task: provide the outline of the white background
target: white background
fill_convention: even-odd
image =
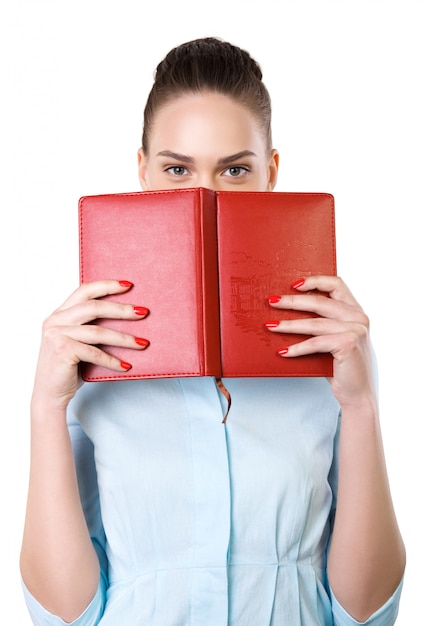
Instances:
[[[424,507],[428,495],[427,402],[428,380],[427,283],[428,145],[429,4],[424,1],[358,1],[194,0],[176,1],[120,0],[8,0],[0,8],[1,162],[1,369],[2,425],[0,441],[1,519],[1,611],[9,626],[30,625],[21,595],[18,562],[27,484],[29,427],[28,408],[42,319],[78,285],[77,201],[81,195],[139,190],[135,156],[139,145],[143,107],[156,64],[171,47],[197,36],[216,35],[248,49],[261,64],[274,104],[274,141],[282,156],[278,191],[330,191],[336,198],[339,274],[344,277],[370,316],[380,371],[382,425],[394,501],[408,552],[408,566],[398,626],[427,623],[428,526]]]

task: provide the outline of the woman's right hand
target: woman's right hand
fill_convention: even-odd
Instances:
[[[36,372],[33,394],[33,403],[41,402],[46,408],[47,405],[57,409],[64,409],[76,392],[81,383],[78,370],[78,363],[83,361],[108,368],[115,371],[123,371],[129,369],[130,365],[100,349],[99,345],[107,345],[137,349],[144,349],[150,343],[142,338],[123,333],[90,323],[99,318],[136,320],[144,319],[149,310],[143,306],[134,304],[122,304],[108,300],[102,300],[103,296],[124,293],[133,286],[129,281],[104,280],[83,284],[75,290],[67,300],[46,319],[43,325],[42,339]]]

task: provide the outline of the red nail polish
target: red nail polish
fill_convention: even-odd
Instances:
[[[275,295],[273,295],[268,297],[268,301],[270,304],[274,304],[278,303],[281,299],[281,296]]]
[[[274,328],[278,327],[280,322],[278,321],[269,321],[265,323],[266,328],[271,329],[269,328]]]
[[[138,337],[135,337],[135,342],[139,345],[143,347],[147,347],[148,346],[150,342],[146,339]]]
[[[122,361],[121,360],[121,364],[120,364],[123,369],[127,371],[130,369],[131,369],[132,365],[126,362]]]
[[[305,281],[304,279],[298,279],[291,285],[292,289],[296,289],[304,285]]]
[[[277,353],[280,356],[284,356],[288,353],[288,349],[289,348],[285,347],[278,350]]]
[[[133,286],[133,283],[127,280],[120,280],[118,281],[121,286],[125,288],[129,288]]]
[[[134,313],[139,316],[146,316],[149,312],[149,311],[146,307],[138,306],[134,306]]]

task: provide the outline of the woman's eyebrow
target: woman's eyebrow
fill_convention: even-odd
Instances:
[[[163,150],[163,151],[158,152],[156,156],[159,157],[165,157],[184,162],[189,163],[194,163],[194,159],[192,157],[167,150]]]
[[[249,150],[244,150],[229,156],[223,157],[218,160],[218,165],[223,165],[236,161],[245,157],[256,157],[257,155],[253,152]]]

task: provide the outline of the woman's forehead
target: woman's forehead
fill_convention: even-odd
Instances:
[[[186,94],[164,105],[156,114],[151,131],[150,142],[150,154],[168,150],[182,154],[190,154],[194,152],[218,151],[224,155],[247,150],[258,152],[265,149],[265,141],[260,127],[256,118],[248,108],[228,96],[211,92],[199,94]]]

